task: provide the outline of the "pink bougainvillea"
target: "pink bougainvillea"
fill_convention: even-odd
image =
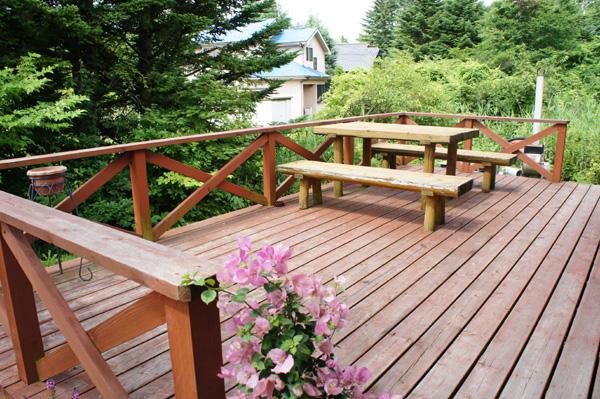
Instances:
[[[357,398],[399,399],[399,396],[363,394],[361,387],[372,377],[365,367],[343,366],[336,363],[332,335],[346,324],[349,308],[337,298],[343,278],[335,278],[333,285],[324,285],[316,276],[301,274],[289,275],[287,262],[292,254],[291,248],[266,246],[252,256],[252,244],[248,238],[242,238],[238,241],[239,253],[230,256],[217,276],[218,283],[210,279],[198,279],[193,275],[184,275],[184,283],[205,286],[202,299],[208,303],[218,298],[217,306],[226,314],[231,316],[231,332],[235,334],[225,351],[226,364],[222,367],[220,376],[235,383],[235,387],[227,396],[232,399],[317,397],[324,398]]]

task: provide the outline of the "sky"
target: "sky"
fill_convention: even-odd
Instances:
[[[342,36],[346,37],[350,42],[356,41],[362,29],[362,21],[366,13],[372,4],[372,0],[276,0],[279,5],[290,17],[294,23],[301,23],[307,20],[311,14],[317,16],[329,30],[334,40],[338,40]],[[494,0],[484,0],[484,3],[489,4]]]

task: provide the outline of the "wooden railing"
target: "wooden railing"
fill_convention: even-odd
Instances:
[[[0,279],[2,290],[0,297],[0,321],[12,339],[19,375],[26,384],[49,378],[78,364],[82,365],[102,396],[106,398],[127,398],[127,393],[103,357],[102,352],[132,339],[167,322],[175,392],[180,398],[224,398],[224,383],[217,375],[222,364],[219,312],[215,304],[205,305],[199,298],[200,292],[181,283],[183,273],[197,272],[199,276],[215,276],[218,266],[210,262],[108,227],[0,191]],[[40,239],[80,256],[147,287],[153,291],[86,332],[31,248],[31,242]],[[67,341],[63,345],[44,351],[33,291],[38,295]]]
[[[266,127],[260,127],[131,143],[5,160],[0,160],[0,170],[112,154],[121,154],[78,188],[73,195],[73,200],[65,200],[56,207],[68,213],[83,202],[126,167],[130,170],[131,185],[136,234],[151,240],[158,239],[213,190],[220,189],[262,205],[277,205],[277,199],[284,195],[294,182],[294,177],[289,177],[278,186],[275,168],[277,145],[285,147],[306,159],[318,160],[334,141],[327,139],[315,149],[309,150],[282,134],[291,130],[335,123],[363,120],[395,119],[397,123],[414,124],[417,117],[459,119],[455,126],[475,127],[501,147],[503,152],[517,152],[520,159],[550,181],[560,181],[568,121],[453,114],[440,114],[409,112],[395,112],[326,120],[322,120]],[[257,136],[255,140],[214,174],[208,173],[152,151],[156,148],[210,140],[231,138],[243,136]],[[148,187],[147,164],[152,164],[202,182],[202,186],[193,192],[156,224],[152,226]],[[258,151],[262,151],[263,175],[263,193],[258,193],[228,181],[227,177]],[[517,143],[510,143],[483,123],[488,121],[500,122],[539,123],[551,124],[548,128]],[[552,172],[547,171],[521,151],[527,145],[552,134],[557,134],[554,168]],[[354,143],[352,139],[346,138],[344,148],[344,162],[353,163]],[[476,166],[463,164],[462,171],[471,171]],[[470,140],[463,145],[469,150],[472,145]]]

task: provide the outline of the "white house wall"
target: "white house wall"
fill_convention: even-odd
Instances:
[[[289,119],[299,118],[299,117],[303,116],[303,89],[301,81],[297,80],[290,80],[282,84],[268,99],[261,102],[257,105],[254,123],[258,125],[265,125],[274,122],[288,122],[286,121],[280,121],[273,119],[273,106],[272,101],[283,101],[289,98]]]
[[[317,70],[325,74],[325,51],[316,35],[311,38],[311,39],[306,46],[313,48],[313,56],[318,58],[317,63]],[[289,47],[290,51],[302,51],[294,60],[296,62],[310,68],[313,68],[313,61],[306,61],[306,51],[305,47],[302,48],[298,45],[299,46]]]

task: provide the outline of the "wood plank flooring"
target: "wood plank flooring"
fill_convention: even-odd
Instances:
[[[160,242],[205,259],[222,260],[236,248],[236,238],[250,236],[257,248],[266,244],[290,245],[294,250],[290,270],[318,275],[326,282],[338,275],[346,276],[346,291],[341,295],[351,308],[349,324],[335,335],[339,362],[367,366],[374,373],[367,386],[371,392],[401,394],[411,398],[600,398],[600,377],[598,369],[600,334],[600,202],[600,186],[558,183],[520,177],[498,176],[496,191],[486,194],[480,192],[481,175],[476,173],[475,188],[459,199],[447,201],[446,225],[432,233],[423,231],[419,194],[402,191],[349,186],[344,197],[336,200],[328,189],[324,191],[324,204],[299,211],[295,195],[284,199],[284,207],[270,208],[255,206],[170,231]],[[103,354],[132,398],[168,398],[174,395],[166,327],[162,326]],[[85,327],[90,328],[148,292],[146,288],[94,266],[94,280],[84,283],[77,278],[76,262],[72,262],[63,275],[52,272],[58,286]],[[47,398],[44,382],[26,386],[17,376],[10,338],[0,328],[0,385],[13,397]],[[58,397],[69,397],[74,387],[86,398],[100,397],[82,368],[78,366],[56,376]],[[43,304],[38,299],[39,318],[46,350],[65,342]],[[223,328],[224,341],[231,339]],[[223,326],[231,321],[223,317]]]

